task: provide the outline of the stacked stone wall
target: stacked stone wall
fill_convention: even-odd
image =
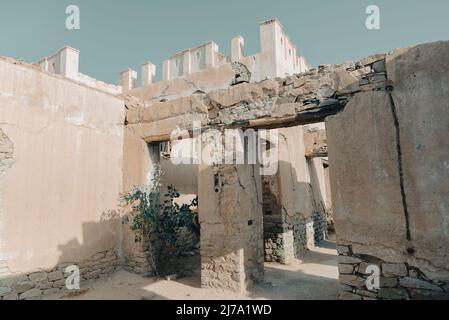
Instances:
[[[352,246],[340,245],[338,247],[339,259],[340,298],[347,300],[370,300],[374,299],[385,300],[406,300],[449,299],[449,281],[430,280],[417,268],[405,263],[394,263],[382,260],[373,256],[361,254],[354,254],[352,251]],[[368,267],[379,269],[379,287],[376,289],[369,290],[367,286],[367,282],[372,283],[374,274]]]
[[[79,268],[80,286],[81,291],[88,284],[93,281],[107,276],[119,269],[123,261],[119,258],[115,249],[111,249],[94,255],[80,263],[62,263],[52,269],[46,270],[40,270],[24,274],[13,274],[9,271],[6,261],[0,262],[0,300],[19,300],[40,299],[49,295],[63,295],[72,291],[66,286],[67,278],[75,273],[70,272],[66,272],[68,266],[75,266]]]

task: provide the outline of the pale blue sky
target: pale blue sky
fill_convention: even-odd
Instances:
[[[162,61],[177,52],[213,40],[218,43],[222,52],[229,55],[231,38],[240,33],[245,39],[245,53],[249,55],[259,51],[259,22],[277,16],[292,39],[299,47],[301,52],[312,65],[338,63],[389,50],[398,47],[439,40],[449,40],[449,0],[443,0],[230,0],[130,0],[126,1],[112,0],[0,0],[0,55],[16,57],[31,62],[53,53],[66,44],[82,50],[80,71],[110,83],[117,83],[119,72],[129,67],[140,71],[140,65],[150,59],[157,67],[160,78]],[[65,7],[71,4],[79,5],[81,12],[81,31],[68,31],[65,27]],[[365,28],[365,8],[371,4],[379,5],[381,12],[381,31],[370,31]]]

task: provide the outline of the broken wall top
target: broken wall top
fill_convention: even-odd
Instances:
[[[262,81],[257,83],[242,83],[231,86],[226,89],[215,90],[208,93],[198,92],[189,96],[167,101],[151,103],[130,95],[125,96],[125,104],[127,108],[127,125],[133,128],[140,136],[148,141],[169,140],[166,136],[176,129],[192,129],[193,119],[200,121],[203,127],[227,128],[236,127],[286,127],[318,122],[322,122],[325,116],[341,110],[347,102],[356,93],[362,91],[383,90],[389,85],[385,76],[385,54],[371,56],[358,62],[351,62],[339,65],[324,65],[304,73],[288,77]]]

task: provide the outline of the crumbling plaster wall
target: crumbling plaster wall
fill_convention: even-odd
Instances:
[[[343,298],[356,299],[369,298],[392,299],[449,298],[449,172],[448,168],[449,148],[447,137],[449,130],[449,120],[447,109],[449,98],[449,73],[446,61],[449,61],[449,42],[438,42],[393,51],[375,66],[386,72],[390,87],[386,90],[357,93],[341,114],[328,118],[329,157],[336,232],[340,246],[340,281],[343,285],[341,294]],[[364,290],[366,274],[365,269],[369,263],[381,267],[381,288],[372,292]]]
[[[0,224],[0,260],[5,260],[10,274],[21,274],[37,270],[50,269],[64,262],[79,263],[99,252],[118,248],[119,240],[118,223],[115,219],[104,221],[104,214],[116,212],[118,195],[122,190],[123,134],[124,102],[119,98],[57,76],[42,72],[29,65],[2,58],[0,62],[0,119],[2,134],[2,160]]]
[[[212,166],[201,165],[198,176],[199,198],[199,218],[201,226],[201,262],[202,266],[201,281],[203,287],[227,289],[238,292],[244,292],[252,283],[261,281],[263,277],[263,260],[264,262],[262,219],[262,193],[260,176],[256,165],[220,165]]]

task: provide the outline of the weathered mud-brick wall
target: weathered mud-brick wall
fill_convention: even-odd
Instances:
[[[263,247],[262,208],[261,182],[258,167],[253,165],[220,165],[212,167],[201,165],[198,178],[199,192],[199,218],[201,226],[201,281],[203,287],[207,287],[227,289],[239,292],[245,291],[252,283],[260,281],[263,277],[264,252]]]
[[[385,72],[386,88],[375,91],[356,93],[343,112],[327,120],[330,168],[335,224],[340,250],[340,281],[343,285],[341,298],[358,298],[366,296],[381,299],[412,299],[449,297],[449,141],[446,136],[449,131],[448,105],[449,101],[449,66],[449,42],[439,42],[397,50],[371,65],[373,71]],[[368,264],[378,265],[381,271],[380,289],[367,293],[363,280],[365,269]]]

